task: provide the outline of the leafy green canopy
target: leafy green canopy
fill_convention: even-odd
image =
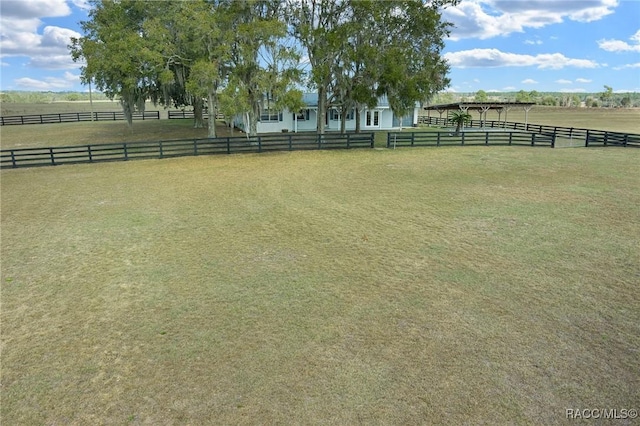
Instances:
[[[379,96],[386,96],[395,115],[402,115],[449,84],[448,67],[441,54],[450,25],[440,19],[442,8],[455,4],[458,0],[390,0],[382,2],[367,0],[211,0],[148,2],[137,0],[93,0],[89,20],[81,23],[85,36],[73,40],[70,48],[74,60],[86,62],[81,74],[84,82],[92,81],[111,98],[119,97],[129,118],[133,110],[143,108],[146,98],[167,105],[193,105],[198,121],[205,98],[212,118],[219,109],[229,115],[245,113],[249,123],[249,131],[255,134],[257,121],[267,101],[267,108],[298,110],[303,106],[301,92],[303,73],[300,66],[303,48],[310,66],[308,85],[318,91],[318,131],[323,131],[327,108],[334,107],[346,111],[352,108],[375,107]],[[215,137],[215,119],[209,121],[209,135]]]

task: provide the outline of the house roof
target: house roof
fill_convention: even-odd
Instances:
[[[303,101],[307,107],[318,108],[318,93],[303,93]],[[378,98],[377,107],[388,108],[390,107],[388,99],[386,95],[384,95]],[[415,108],[420,107],[419,103],[416,103]]]

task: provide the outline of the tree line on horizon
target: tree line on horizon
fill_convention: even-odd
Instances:
[[[621,108],[640,107],[640,93],[635,92],[631,93],[627,92],[619,93],[614,92],[612,86],[604,85],[604,92],[571,93],[567,92],[543,92],[522,90],[515,92],[487,92],[482,90],[472,93],[455,93],[449,92],[439,93],[430,100],[430,104],[442,104],[467,101],[476,102],[530,102],[540,106],[576,107],[590,107]]]
[[[81,79],[84,84],[92,84],[109,98],[119,100],[131,126],[132,112],[143,109],[146,99],[167,106],[193,106],[196,127],[204,127],[203,113],[208,111],[208,136],[216,137],[214,118],[219,111],[228,116],[242,114],[248,124],[247,131],[255,135],[260,116],[285,109],[295,112],[304,108],[303,87],[318,93],[317,131],[323,134],[328,108],[336,108],[341,114],[343,131],[346,114],[355,108],[356,132],[360,129],[360,109],[375,107],[380,96],[386,96],[395,115],[404,116],[418,102],[425,101],[449,85],[448,66],[441,53],[451,25],[441,19],[442,8],[456,4],[458,0],[216,0],[150,2],[137,0],[93,0],[88,20],[80,22],[84,35],[73,39],[69,47],[74,61],[82,62]]]

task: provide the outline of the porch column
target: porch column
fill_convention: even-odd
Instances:
[[[525,129],[527,128],[528,122],[528,112],[532,109],[533,105],[526,105],[528,106],[523,106],[523,108],[525,112]]]
[[[488,110],[492,107],[484,105],[480,107],[481,124],[483,129],[485,128],[485,125],[486,117]],[[484,119],[483,121],[482,116],[484,113]]]

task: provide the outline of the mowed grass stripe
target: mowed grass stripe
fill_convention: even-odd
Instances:
[[[639,269],[640,201],[637,151],[620,149],[558,150],[499,147],[467,147],[202,157],[2,171],[2,229],[3,419],[7,424],[60,423],[236,424],[241,423],[560,423],[570,407],[633,407],[638,405],[640,332]]]

